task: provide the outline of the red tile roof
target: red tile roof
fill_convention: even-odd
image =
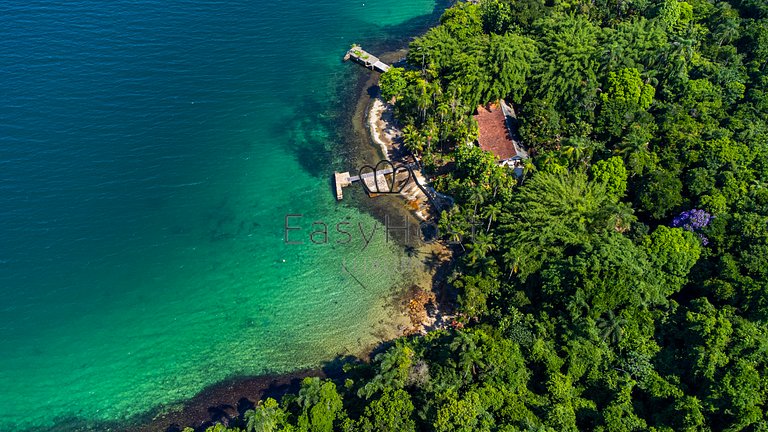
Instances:
[[[473,117],[477,120],[479,131],[478,143],[483,150],[491,152],[501,161],[509,159],[517,155],[514,143],[510,136],[506,123],[506,119],[501,107],[498,103],[490,103],[485,106],[478,106],[478,114]]]

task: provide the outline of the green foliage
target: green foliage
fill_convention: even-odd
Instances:
[[[502,234],[511,253],[506,264],[523,279],[540,269],[543,263],[555,258],[562,257],[566,249],[588,243],[592,236],[600,235],[610,231],[623,230],[634,220],[630,209],[617,202],[617,197],[607,193],[605,184],[601,182],[589,181],[586,175],[579,173],[561,174],[539,173],[530,180],[515,194],[513,206],[516,210],[507,223],[502,228]]]
[[[560,114],[552,103],[541,99],[536,99],[523,106],[520,132],[525,142],[534,148],[543,149],[553,148],[557,146],[562,138],[563,128],[561,124],[562,120]]]
[[[600,61],[602,71],[618,71],[624,69],[635,69],[643,71],[658,64],[662,52],[668,42],[668,35],[656,22],[641,18],[636,20],[619,22],[616,26],[603,28],[601,44]],[[652,72],[648,72],[648,77],[653,77]]]
[[[382,96],[385,100],[390,100],[394,98],[397,98],[403,94],[407,84],[404,71],[402,68],[392,67],[380,76],[379,83]]]
[[[645,176],[637,194],[639,203],[641,208],[649,213],[654,219],[660,219],[668,215],[673,210],[679,207],[682,203],[682,183],[678,176],[671,172],[664,170],[656,170]]]
[[[480,3],[483,26],[486,33],[500,34],[504,34],[515,25],[515,22],[509,2],[494,0],[488,0]]]
[[[560,263],[542,271],[542,289],[552,303],[553,308],[568,310],[573,314],[585,313],[595,320],[604,314],[624,309],[633,309],[642,306],[662,305],[667,303],[661,282],[655,275],[654,269],[644,251],[625,237],[616,233],[611,233],[596,239],[592,242],[584,245],[583,250],[576,255],[565,259]],[[582,305],[570,303],[577,299]]]
[[[360,431],[381,432],[410,432],[415,431],[415,423],[412,417],[414,409],[409,393],[402,390],[392,391],[388,390],[379,398],[371,401],[365,408],[365,413],[358,426]]]
[[[237,428],[229,428],[227,427],[222,424],[216,424],[216,425],[206,428],[205,432],[242,432],[241,429]]]
[[[403,344],[399,344],[388,351],[377,356],[375,360],[379,363],[380,372],[376,377],[364,385],[358,392],[359,396],[369,399],[378,392],[382,392],[388,389],[402,389],[406,384],[413,362],[415,354],[413,349]]]
[[[618,73],[610,72],[608,78],[608,92],[601,95],[603,103],[612,103],[627,106],[625,107],[641,110],[646,110],[651,106],[655,92],[653,87],[643,82],[637,69],[623,69]]]
[[[650,236],[646,237],[644,245],[648,252],[655,267],[667,273],[672,276],[685,279],[688,273],[699,258],[701,254],[701,244],[699,238],[692,233],[679,228],[669,228],[665,226],[659,226]]]
[[[462,432],[489,431],[492,423],[488,419],[484,418],[487,414],[481,404],[477,393],[471,392],[460,398],[453,394],[446,395],[447,400],[437,412],[435,421],[433,426],[436,432]]]
[[[620,137],[633,122],[642,121],[642,114],[652,105],[655,90],[651,85],[644,83],[638,70],[626,68],[617,73],[609,72],[607,91],[601,94],[602,104],[598,121],[599,129],[614,137]]]
[[[664,0],[658,12],[658,21],[667,29],[671,31],[681,31],[685,26],[689,24],[693,17],[693,8],[691,4],[682,1],[674,0]]]
[[[485,56],[484,69],[488,81],[487,90],[480,100],[481,103],[493,101],[508,97],[514,102],[520,103],[527,90],[527,83],[532,71],[533,64],[537,57],[537,47],[532,39],[511,33],[500,35],[490,34],[487,53]]]
[[[599,161],[590,167],[590,174],[593,181],[604,184],[606,193],[611,195],[618,200],[622,198],[625,194],[627,189],[627,184],[628,174],[623,161],[620,157],[615,156],[605,160]]]
[[[547,10],[544,0],[487,0],[480,3],[482,18],[484,29],[487,33],[503,34],[512,31],[528,31],[534,22],[545,15]]]
[[[462,311],[470,317],[475,317],[483,315],[487,310],[487,302],[488,298],[499,291],[499,281],[479,275],[461,275],[457,280],[453,281],[453,286],[460,290],[458,301]]]
[[[287,413],[279,407],[279,404],[273,398],[269,398],[264,401],[260,402],[253,410],[249,410],[243,415],[246,422],[246,432],[271,432],[284,431],[288,429],[287,418]]]
[[[301,410],[297,420],[297,431],[302,432],[330,432],[334,430],[334,425],[337,420],[341,418],[342,410],[342,400],[336,389],[336,385],[329,381],[324,382],[316,378],[306,378],[302,381],[301,388],[296,399],[297,404]]]
[[[541,60],[536,67],[537,72],[534,76],[537,84],[537,96],[569,111],[574,111],[575,118],[583,118],[581,111],[591,102],[598,84],[597,73],[597,43],[600,33],[600,28],[581,16],[568,15],[543,19],[539,24],[541,36],[540,43]]]
[[[466,39],[472,36],[482,34],[482,20],[479,8],[470,2],[456,4],[456,6],[448,9],[440,19],[441,27],[445,28],[449,33],[460,39]]]

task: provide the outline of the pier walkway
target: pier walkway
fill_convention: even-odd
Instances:
[[[367,52],[357,45],[354,45],[346,54],[344,57],[344,61],[350,60],[350,59],[367,68],[378,72],[383,73],[390,69],[390,65],[383,62],[378,58]]]
[[[337,200],[343,200],[343,188],[350,186],[355,182],[361,181],[365,182],[367,190],[371,190],[388,191],[392,184],[392,180],[386,177],[396,171],[391,167],[375,172],[376,183],[374,183],[374,171],[366,172],[361,175],[352,175],[348,172],[334,172],[334,184]],[[398,174],[413,174],[413,171],[406,170],[401,165],[396,168]],[[408,186],[403,179],[397,179],[396,185]],[[408,166],[411,170],[418,169],[418,165],[412,164]],[[412,176],[410,180],[418,183],[418,180]]]
[[[397,165],[395,169],[391,167],[377,171],[375,177],[372,171],[353,176],[348,172],[334,172],[334,183],[337,201],[343,200],[343,188],[350,186],[355,182],[363,182],[367,193],[372,197],[382,194],[395,193],[406,199],[417,217],[424,221],[439,217],[440,211],[453,205],[454,201],[452,197],[436,192],[432,187],[428,185],[417,163],[411,163],[407,165]],[[400,175],[408,173],[408,178]],[[430,207],[422,206],[428,202]],[[396,189],[394,192],[389,189]]]

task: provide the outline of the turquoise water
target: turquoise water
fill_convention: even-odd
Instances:
[[[375,340],[387,315],[386,296],[402,280],[397,267],[402,252],[378,234],[366,249],[356,232],[350,244],[311,245],[308,235],[312,221],[322,220],[332,226],[345,220],[371,231],[375,220],[349,203],[336,204],[328,183],[330,173],[350,159],[343,142],[345,90],[364,72],[339,60],[352,41],[380,48],[429,24],[438,5],[434,0],[234,1],[0,1],[0,297],[0,430],[43,427],[74,418],[89,422],[125,418],[190,397],[208,385],[228,377],[290,370],[316,365],[338,354],[358,351]],[[289,234],[304,245],[284,244],[284,215],[304,214],[290,223],[304,229]],[[379,256],[379,267],[348,266],[358,281],[343,270],[342,263],[366,256]]]

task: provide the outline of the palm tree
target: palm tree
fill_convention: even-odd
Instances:
[[[440,232],[444,233],[447,232],[449,236],[450,243],[455,244],[459,244],[464,251],[463,239],[466,234],[466,222],[463,218],[460,208],[458,206],[454,206],[448,212],[443,212],[443,216],[438,220]]]
[[[436,110],[440,118],[439,127],[439,135],[440,149],[442,153],[444,151],[443,146],[443,142],[445,138],[445,121],[446,117],[450,112],[451,108],[446,102],[441,102],[437,104]]]
[[[460,230],[452,230],[450,234],[450,241],[455,244],[459,244],[461,246],[462,250],[462,251],[466,251],[466,249],[463,244],[463,237],[464,237],[466,233]]]
[[[577,289],[574,295],[569,303],[568,302],[567,308],[570,313],[573,320],[581,319],[592,309],[587,299],[585,292],[581,289]]]
[[[720,17],[721,21],[718,25],[715,32],[719,39],[719,46],[722,46],[725,42],[729,43],[738,38],[740,33],[739,30],[739,14],[727,3],[723,2],[718,4],[718,9],[720,9]]]
[[[489,252],[495,250],[495,246],[492,234],[479,233],[470,245],[470,251],[467,256],[470,262],[470,265],[473,266],[482,261],[486,258]]]
[[[416,97],[416,104],[419,110],[421,122],[424,122],[426,119],[426,115],[427,109],[431,106],[432,102],[431,87],[427,81],[420,78],[417,83],[417,87],[418,91]]]
[[[430,119],[422,128],[422,140],[426,141],[426,148],[431,150],[431,143],[439,139],[439,128],[437,124],[435,124],[434,120]]]
[[[478,205],[482,204],[485,200],[485,194],[483,190],[479,187],[475,187],[472,192],[469,198],[470,202],[474,203],[473,220],[477,213]]]
[[[641,72],[641,76],[645,84],[648,84],[654,87],[657,87],[659,83],[659,79],[657,77],[659,74],[659,70],[654,68],[655,69],[647,69]]]
[[[627,166],[633,174],[637,174],[633,168],[648,158],[650,152],[649,147],[648,135],[641,130],[634,130],[631,128],[628,134],[619,142],[614,150],[614,153],[621,156],[624,160]],[[639,128],[639,126],[633,126],[633,128]]]
[[[461,104],[460,100],[457,96],[457,92],[461,93],[460,92],[460,88],[454,87],[452,93],[451,99],[450,101],[450,105],[452,113],[452,117],[455,118],[457,110]]]
[[[512,249],[507,249],[502,256],[503,259],[510,272],[508,278],[511,279],[514,273],[516,273],[518,268],[519,262],[519,257],[517,253]]]
[[[433,107],[437,105],[439,100],[441,100],[443,93],[442,86],[437,82],[433,82],[431,83],[432,87],[432,92],[431,90],[432,98],[432,105]]]
[[[308,409],[317,403],[320,399],[321,387],[321,383],[320,379],[315,377],[316,378],[306,379],[301,388],[295,401],[304,409]]]
[[[477,367],[484,367],[485,363],[483,359],[483,355],[476,342],[476,336],[469,332],[460,332],[456,334],[455,338],[449,346],[450,349],[458,355],[458,362],[456,363],[466,380],[471,375],[473,376],[477,374]]]
[[[492,198],[495,199],[497,195],[499,188],[504,185],[506,178],[504,171],[499,169],[494,169],[490,175],[490,183],[493,187],[493,193]]]
[[[397,344],[384,352],[377,355],[375,360],[379,365],[379,371],[377,375],[361,388],[358,391],[358,396],[368,399],[372,397],[376,392],[385,389],[396,389],[403,388],[406,384],[409,373],[413,364],[415,353],[411,348],[402,344],[396,343]]]
[[[595,147],[595,143],[591,140],[587,138],[572,138],[568,140],[567,145],[563,146],[561,150],[566,157],[574,166],[577,165],[582,164],[586,165],[591,157]]]
[[[629,206],[621,202],[619,203],[605,206],[603,210],[597,214],[598,218],[604,218],[607,224],[607,228],[615,230],[617,232],[624,233],[629,229],[632,223],[636,218],[634,214],[634,210]],[[599,229],[601,227],[595,227],[595,229]]]
[[[276,403],[271,403],[268,399],[268,402],[264,404],[261,403],[253,409],[247,411],[244,415],[246,422],[246,430],[249,432],[272,432],[276,430],[278,426],[280,414]]]
[[[520,180],[520,184],[522,184],[529,176],[531,174],[537,170],[536,166],[533,162],[532,159],[528,158],[529,159],[524,159],[522,162],[523,168],[523,172],[522,176]]]
[[[543,152],[537,155],[540,162],[540,166],[547,168],[553,166],[561,166],[566,165],[566,161],[563,158],[563,153],[556,150],[549,151]]]
[[[606,318],[600,318],[597,322],[597,327],[601,332],[601,337],[605,340],[609,340],[613,343],[616,344],[620,342],[623,336],[623,326],[627,325],[627,320],[619,316],[615,315],[613,311],[609,311]]]
[[[695,52],[695,47],[696,41],[692,38],[675,37],[673,41],[670,43],[671,53],[673,58],[678,58],[683,59],[686,63],[691,61]]]
[[[403,128],[403,140],[406,148],[411,152],[415,154],[419,153],[423,151],[424,143],[424,138],[420,131],[416,127],[412,125],[408,125]]]
[[[601,62],[604,67],[603,70],[606,71],[616,70],[618,66],[625,58],[624,47],[618,40],[612,39],[604,45],[604,48],[600,55]]]
[[[494,204],[487,206],[484,211],[483,214],[484,217],[488,218],[488,222],[487,226],[486,233],[490,231],[491,223],[495,221],[501,213],[501,205],[498,203],[494,203]]]

